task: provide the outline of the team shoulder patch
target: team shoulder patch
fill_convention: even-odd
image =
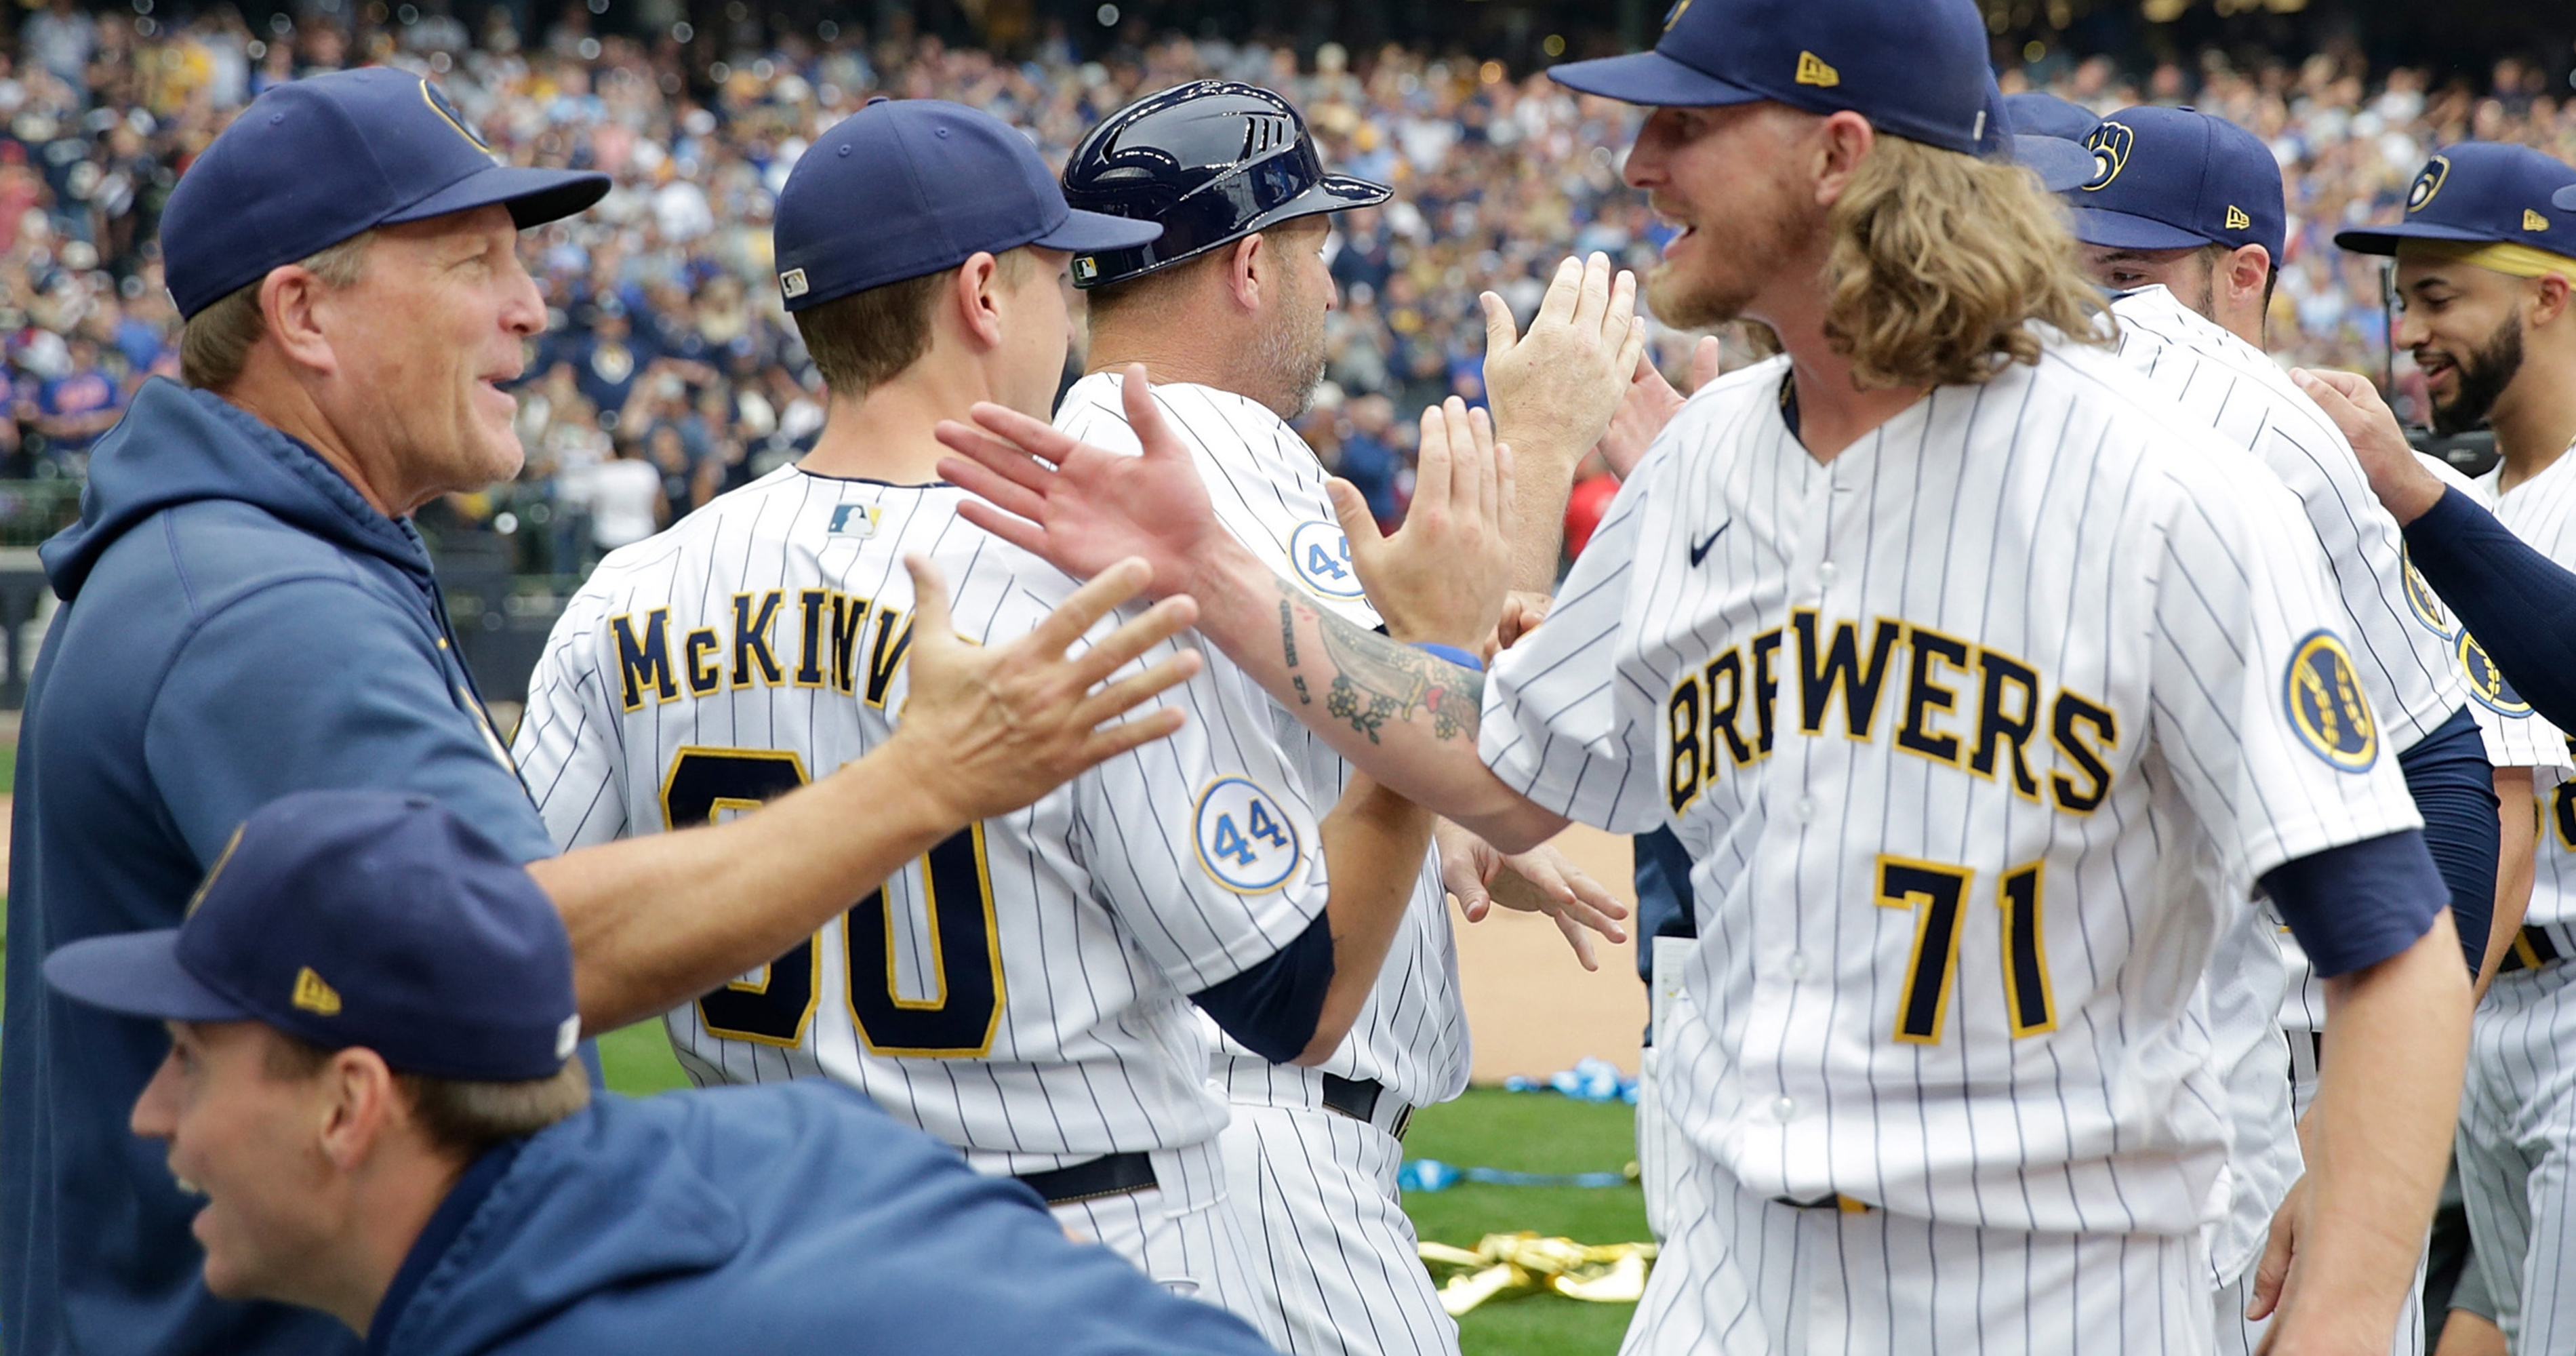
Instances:
[[[1353,565],[1348,537],[1336,523],[1318,520],[1302,523],[1289,535],[1288,552],[1294,575],[1319,596],[1337,599],[1360,599],[1366,594]]]
[[[2411,613],[2419,623],[2447,641],[2453,639],[2459,630],[2439,596],[2411,563],[2411,557],[2401,545],[2401,581]]]
[[[2515,690],[2473,635],[2463,628],[2457,634],[2454,653],[2472,697],[2486,707],[2506,716],[2521,717],[2530,715],[2533,709]],[[2576,748],[2576,740],[2571,740],[2571,748]]]
[[[1224,888],[1239,894],[1261,894],[1281,888],[1291,879],[1302,857],[1302,842],[1295,822],[1281,810],[1278,799],[1247,778],[1231,775],[1214,781],[1199,794],[1194,811],[1193,835],[1201,867]]]
[[[2296,645],[2285,675],[2283,695],[2285,713],[2291,725],[2310,750],[2327,763],[2343,771],[2360,772],[2374,765],[2379,747],[2375,721],[2346,648],[2331,631],[2321,629],[2308,634]]]

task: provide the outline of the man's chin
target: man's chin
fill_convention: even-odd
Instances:
[[[1645,290],[1648,307],[1659,322],[1671,328],[1687,330],[1709,329],[1738,319],[1750,297],[1733,294],[1710,280],[1689,276],[1672,262],[1662,262],[1650,269]]]

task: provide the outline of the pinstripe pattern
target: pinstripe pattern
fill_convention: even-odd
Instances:
[[[1379,978],[1342,1045],[1315,1070],[1269,1065],[1201,1018],[1234,1112],[1224,1140],[1230,1183],[1229,1204],[1252,1261],[1249,1273],[1270,1338],[1294,1356],[1456,1352],[1456,1325],[1441,1308],[1419,1261],[1394,1178],[1400,1148],[1380,1131],[1320,1109],[1321,1074],[1373,1081],[1414,1107],[1453,1099],[1466,1085],[1470,1051],[1448,911],[1435,857],[1427,857]],[[1192,452],[1220,521],[1234,536],[1305,584],[1317,601],[1362,627],[1381,621],[1361,591],[1324,489],[1327,475],[1303,440],[1269,408],[1232,392],[1186,382],[1154,386],[1158,407]],[[1058,406],[1056,426],[1094,445],[1127,452],[1139,447],[1122,408],[1122,378],[1102,372],[1076,382]],[[1292,713],[1272,705],[1275,734],[1321,805],[1347,784],[1348,764]]]
[[[2254,1278],[2250,1270],[2218,1290],[2214,1302],[2214,1318],[2217,1329],[2217,1350],[2220,1356],[2258,1356],[2271,1320],[2247,1320],[2244,1315],[2253,1291]],[[2423,1306],[2424,1267],[2420,1261],[2415,1283],[2408,1288],[2390,1347],[2390,1356],[2423,1356],[2427,1348]]]
[[[2342,610],[2336,628],[2351,640],[2357,675],[2393,752],[2408,749],[2470,702],[2443,616],[2411,602],[2400,527],[2374,497],[2347,440],[2267,354],[2179,303],[2168,289],[2154,285],[2116,298],[2120,358],[2174,403],[2184,421],[2212,428],[2230,447],[2250,450],[2296,494],[2329,569]],[[2277,917],[2262,909],[2242,911],[2220,938],[2209,978],[2210,1025],[2231,1113],[2231,1207],[2209,1242],[2215,1278],[2222,1286],[2243,1276],[2260,1254],[2273,1215],[2304,1168],[2292,1115],[2281,1011],[2322,1019],[2323,987],[2294,941],[2285,946]],[[2507,718],[2482,706],[2491,724]]]
[[[2035,366],[2011,366],[1982,388],[1941,388],[1821,466],[1796,441],[1781,416],[1785,359],[1727,376],[1693,397],[1622,489],[1545,625],[1499,661],[1489,688],[1482,751],[1501,779],[1548,808],[1623,833],[1670,821],[1692,854],[1700,938],[1686,981],[1693,1003],[1658,1036],[1660,1092],[1699,1152],[1755,1199],[1846,1196],[1942,1226],[2071,1234],[2189,1236],[2191,1249],[2154,1251],[2206,1346],[2209,1287],[2198,1232],[2215,1218],[2227,1125],[2197,981],[2253,879],[2279,862],[2418,824],[2391,757],[2341,771],[2294,730],[2287,701],[2292,654],[2340,611],[2293,495],[2204,430],[2190,429],[2112,355],[2051,343]],[[1884,857],[1969,873],[1958,907],[1950,985],[1924,1039],[1901,1040],[1915,942],[1936,910],[1891,886]],[[2018,1033],[2004,882],[2033,865],[2045,1023]],[[1836,625],[1897,637],[1877,701],[1810,678]],[[2029,782],[1980,692],[2025,665]],[[2097,777],[2060,737],[2084,701],[2109,714]],[[1968,749],[1936,738],[1997,726],[1985,775]],[[1947,643],[1979,656],[1944,673],[1918,657]],[[1666,724],[1689,688],[1704,719]],[[1684,737],[1698,740],[1704,776],[1685,776]],[[1800,640],[1795,610],[1811,608],[1816,643]],[[1724,672],[1742,673],[1746,700],[1730,701]]]
[[[2157,1353],[2192,1356],[2213,1350],[2206,1291],[2198,1284],[2207,1267],[2198,1235],[2048,1234],[1937,1223],[1874,1209],[1864,1213],[1790,1206],[1753,1195],[1702,1153],[1690,1153],[1682,1215],[1665,1242],[1622,1348],[1622,1356],[1829,1356],[1969,1356],[1973,1353]]]
[[[2457,1159],[2476,1257],[2499,1323],[2516,1352],[2576,1350],[2576,1144],[2576,1013],[2576,968],[2562,962],[2499,977],[2474,1016]],[[2576,564],[2576,457],[2562,456],[2509,491],[2501,491],[2502,466],[2476,481],[2476,491],[2502,524],[2561,565]],[[2576,843],[2561,825],[2561,790],[2543,794],[2543,815],[2527,922],[2538,926],[2576,923]]]
[[[1244,1284],[1248,1262],[1223,1200],[1224,1169],[1217,1144],[1210,1140],[1152,1154],[1158,1183],[1179,1185],[1052,1207],[1051,1212],[1068,1233],[1100,1243],[1136,1262],[1147,1275],[1175,1293],[1213,1303],[1239,1315],[1251,1314],[1254,1297]]]
[[[1211,1144],[1227,1109],[1206,1078],[1208,1052],[1187,997],[1274,953],[1322,911],[1325,895],[1312,801],[1273,733],[1267,696],[1212,652],[1204,672],[1161,698],[1190,717],[1180,734],[1111,760],[1031,807],[983,826],[1002,1009],[985,1058],[928,1058],[870,1052],[855,1017],[843,918],[816,934],[819,984],[802,1036],[790,1047],[714,1035],[697,1003],[665,1020],[682,1064],[700,1084],[826,1075],[862,1088],[893,1114],[960,1147],[981,1172],[1032,1172],[1108,1154]],[[566,848],[663,828],[663,781],[686,746],[792,751],[819,777],[885,740],[906,687],[895,671],[878,702],[866,699],[883,618],[899,633],[912,608],[903,554],[927,553],[949,578],[958,631],[981,644],[1022,636],[1076,587],[1070,578],[955,519],[959,490],[823,478],[786,468],[717,501],[662,535],[612,554],[568,606],[538,667],[516,754],[555,838]],[[1197,793],[1228,775],[1247,778],[1268,792],[1302,850],[1284,884],[1264,893],[1236,893],[1203,866],[1192,824]],[[937,1003],[942,973],[920,864],[887,883],[887,989],[897,1002]],[[798,683],[812,668],[799,600],[808,588],[868,601],[851,693]],[[617,618],[633,629],[666,606],[675,683],[667,700],[645,681],[628,711]],[[773,636],[781,683],[738,653],[736,596],[777,589],[785,599]],[[1212,1162],[1162,1191],[1171,1218],[1214,1214],[1222,1183]],[[717,632],[717,689],[697,695],[683,638],[701,627]]]

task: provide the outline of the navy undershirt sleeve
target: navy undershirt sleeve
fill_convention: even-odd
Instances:
[[[2447,901],[2447,888],[2418,830],[2409,830],[2332,848],[2285,863],[2262,876],[2261,883],[2321,976],[2332,977],[2363,969],[2403,953],[2424,936]]]
[[[2425,842],[2448,889],[2449,906],[2472,977],[2479,971],[2488,939],[2500,845],[2500,826],[2492,772],[2476,722],[2464,708],[2398,757],[2407,785],[2425,825]]]
[[[2576,728],[2576,576],[2518,538],[2466,495],[2453,487],[2426,513],[2403,529],[2412,563],[2477,640],[2506,682],[2543,717],[2565,729]]]
[[[1191,999],[1234,1039],[1273,1063],[1291,1063],[1312,1042],[1336,967],[1328,914],[1319,914],[1303,932],[1274,956],[1198,993]]]

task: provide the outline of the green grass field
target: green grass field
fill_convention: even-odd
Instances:
[[[1616,1170],[1634,1158],[1633,1110],[1621,1104],[1589,1105],[1552,1095],[1515,1094],[1481,1089],[1417,1115],[1406,1142],[1407,1155],[1454,1163],[1553,1173]],[[1641,1192],[1634,1185],[1605,1189],[1521,1187],[1464,1183],[1439,1193],[1408,1193],[1405,1204],[1423,1238],[1470,1248],[1485,1234],[1529,1229],[1594,1245],[1647,1239]],[[1602,1356],[1615,1352],[1634,1306],[1581,1303],[1549,1295],[1491,1301],[1461,1320],[1463,1356]],[[621,1092],[644,1094],[688,1085],[658,1022],[639,1024],[602,1037],[599,1046],[609,1084]]]

